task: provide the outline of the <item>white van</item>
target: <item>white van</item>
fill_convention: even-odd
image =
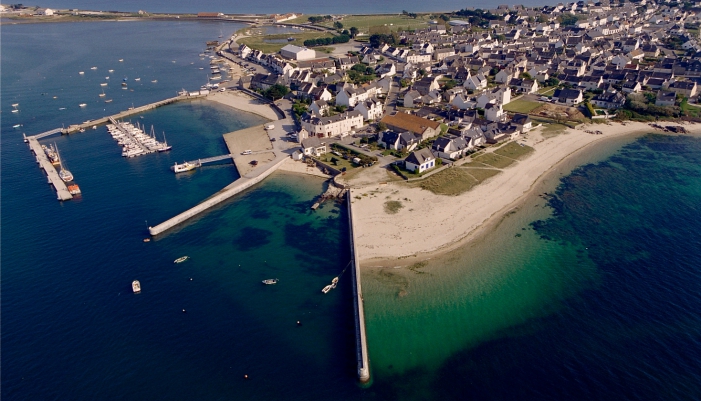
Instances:
[[[265,128],[267,130],[271,130],[275,128],[276,127],[272,124],[268,124],[270,125],[266,125]]]

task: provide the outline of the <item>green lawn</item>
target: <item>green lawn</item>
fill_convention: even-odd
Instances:
[[[515,162],[513,159],[496,154],[492,153],[486,153],[484,154],[473,159],[473,160],[498,168],[503,168],[507,167]]]
[[[552,95],[557,88],[556,86],[552,87],[544,87],[538,90],[537,93],[541,95],[549,96]]]
[[[331,166],[340,170],[345,167],[347,170],[351,170],[358,166],[350,162],[351,161],[346,160],[341,157],[331,154],[321,155],[320,160],[323,162]],[[332,163],[331,160],[333,158],[337,159],[336,164]]]
[[[362,33],[369,33],[370,27],[377,26],[386,26],[392,31],[408,29],[418,29],[428,27],[428,15],[420,15],[415,19],[399,14],[387,14],[385,15],[349,15],[340,20],[343,25],[343,29],[348,29],[354,26]],[[318,25],[331,27],[334,23],[330,21]],[[307,22],[309,16],[304,16],[300,18]]]
[[[291,34],[259,35],[255,35],[248,37],[238,39],[236,43],[245,44],[251,48],[256,50],[260,50],[266,53],[273,53],[277,52],[283,47],[288,44],[291,44],[299,46],[304,46],[304,41],[308,39],[312,39],[329,37],[333,37],[333,34],[315,31],[307,32]],[[312,48],[320,52],[330,51],[334,48],[331,47]],[[264,40],[285,40],[284,42],[278,43],[269,43]],[[287,41],[288,36],[295,39],[292,41]]]
[[[491,169],[469,168],[468,169],[464,169],[467,173],[477,180],[478,183],[481,183],[487,179],[492,177],[502,172],[501,170]]]
[[[516,141],[511,141],[494,151],[496,154],[514,159],[519,160],[524,158],[534,151],[532,147],[519,145]]]
[[[469,190],[479,183],[477,180],[463,169],[459,168],[448,168],[433,175],[421,181],[418,185],[421,188],[432,192],[439,195],[450,195],[452,196],[459,195]]]
[[[538,102],[519,99],[516,100],[511,102],[503,106],[504,110],[511,112],[522,113],[527,114],[542,104]]]

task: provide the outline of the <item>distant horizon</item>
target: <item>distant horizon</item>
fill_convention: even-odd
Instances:
[[[190,14],[201,12],[219,12],[227,14],[277,14],[296,12],[307,14],[351,14],[355,15],[370,14],[398,14],[405,10],[410,12],[425,13],[452,12],[468,8],[493,9],[503,4],[510,6],[519,5],[527,7],[542,7],[550,4],[545,1],[538,0],[522,1],[518,4],[506,2],[501,2],[496,4],[483,1],[465,2],[449,0],[440,0],[429,3],[418,1],[408,1],[404,4],[392,1],[384,1],[362,0],[352,3],[341,1],[314,5],[298,0],[292,0],[281,4],[274,0],[264,0],[251,4],[234,5],[224,0],[210,0],[197,4],[185,3],[176,3],[163,0],[128,0],[117,3],[112,1],[96,0],[47,0],[41,2],[40,7],[44,8],[67,9],[77,9],[91,11],[110,11],[137,12],[141,10],[152,13]]]

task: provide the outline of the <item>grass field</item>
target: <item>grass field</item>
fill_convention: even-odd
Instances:
[[[490,178],[502,172],[500,171],[502,170],[490,169],[469,168],[463,170],[473,177],[479,183],[481,183],[489,178]]]
[[[327,154],[320,157],[319,159],[323,162],[327,164],[340,170],[345,167],[349,171],[357,167],[352,163],[350,161],[346,160],[341,157],[336,156],[332,154]],[[332,157],[337,160],[335,164],[331,162]]]
[[[382,15],[350,15],[346,16],[340,21],[343,25],[343,29],[348,29],[354,26],[359,29],[360,32],[365,33],[369,32],[370,27],[375,26],[386,26],[395,31],[398,29],[403,30],[408,28],[415,29],[424,28],[428,26],[428,15],[420,15],[415,19],[399,14],[386,14]],[[309,15],[308,15],[289,21],[293,23],[307,23]],[[332,27],[333,21],[327,21],[318,25]]]
[[[473,159],[473,160],[498,168],[505,168],[514,163],[516,161],[512,159],[492,153],[487,153]]]
[[[260,35],[256,35],[238,39],[237,43],[246,45],[253,49],[260,50],[266,53],[271,53],[278,52],[283,47],[288,44],[291,44],[299,46],[304,46],[304,41],[310,39],[333,37],[331,34],[317,31],[309,32],[290,34]],[[330,51],[331,47],[313,48],[319,52]],[[284,43],[269,43],[264,40],[285,40]],[[285,41],[289,37],[294,38],[294,41]]]
[[[558,87],[554,86],[552,87],[546,87],[539,89],[537,93],[541,95],[550,96],[552,95],[557,88]]]
[[[465,163],[462,164],[461,167],[469,167],[486,168],[490,168],[491,166],[478,162],[477,162],[473,160],[474,161],[472,161]]]
[[[454,196],[459,195],[469,190],[479,183],[477,180],[463,169],[461,168],[449,168],[439,172],[425,179],[417,185],[421,188],[432,192],[439,195],[445,195]]]
[[[534,151],[532,147],[519,145],[516,141],[511,141],[494,151],[496,154],[518,160],[520,160],[524,158]]]
[[[541,103],[526,100],[518,99],[507,104],[502,107],[505,111],[521,113],[527,114],[541,105]]]

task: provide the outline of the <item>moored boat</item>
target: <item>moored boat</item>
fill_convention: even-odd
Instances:
[[[166,141],[165,133],[163,133],[164,138],[164,142],[162,143],[160,147],[157,148],[157,151],[160,152],[164,152],[168,151],[172,149],[172,146],[167,144],[167,139]]]
[[[262,280],[262,283],[268,285],[272,285],[277,284],[279,280],[276,278],[272,279],[268,279]]]
[[[174,259],[174,263],[181,263],[189,259],[189,256],[184,256],[180,257],[175,260]]]
[[[73,195],[79,195],[82,193],[78,185],[76,184],[70,184],[72,185],[68,185],[67,188],[70,194]]]
[[[197,162],[198,163],[184,162],[183,164],[179,164],[175,163],[174,167],[173,165],[173,170],[175,173],[179,173],[193,170],[194,169],[201,166],[201,163]]]
[[[140,283],[138,280],[134,280],[132,283],[132,289],[134,293],[139,293],[141,292],[141,288]]]

